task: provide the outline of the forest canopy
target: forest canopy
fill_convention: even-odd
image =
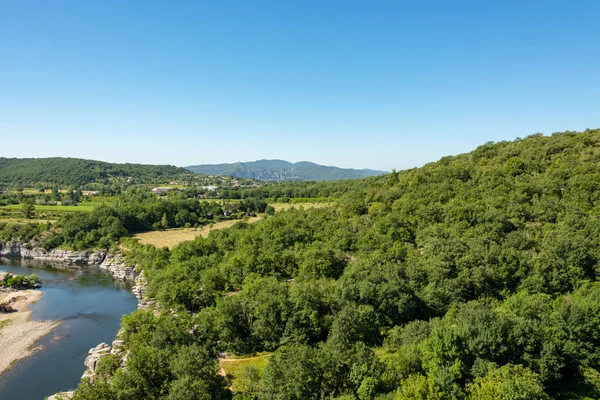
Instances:
[[[35,186],[42,183],[67,186],[71,185],[78,187],[93,182],[100,182],[107,181],[111,178],[134,179],[145,183],[164,182],[194,176],[195,174],[182,168],[168,165],[119,164],[98,161],[73,158],[6,158],[0,157],[0,184],[7,185],[24,185]]]
[[[128,257],[143,268],[149,284],[147,293],[158,300],[160,315],[155,317],[152,311],[138,311],[124,318],[123,329],[130,356],[127,366],[94,382],[85,382],[78,392],[79,398],[157,399],[192,398],[226,398],[231,395],[217,373],[215,357],[220,350],[248,356],[260,352],[273,352],[264,371],[247,370],[245,389],[235,395],[242,399],[489,399],[600,398],[600,130],[557,133],[551,136],[535,135],[511,142],[487,143],[471,152],[442,159],[419,168],[348,183],[351,187],[333,207],[280,212],[254,224],[243,223],[178,246],[171,251],[138,245]]]

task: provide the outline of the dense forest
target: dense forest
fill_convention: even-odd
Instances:
[[[297,199],[301,201],[303,199],[335,199],[340,198],[347,193],[357,190],[361,190],[365,187],[376,181],[376,176],[362,179],[321,182],[312,181],[298,182],[269,182],[257,187],[251,187],[223,188],[220,192],[220,196],[227,199],[247,199],[251,198],[272,199],[278,202],[286,202],[292,199]]]
[[[138,183],[168,182],[169,180],[186,179],[194,176],[195,174],[182,168],[166,165],[119,164],[90,160],[71,158],[28,158],[24,159],[0,157],[0,184],[5,186],[24,185],[32,187],[43,184],[68,186],[70,185],[78,187],[93,182],[102,182],[109,183],[111,179],[117,178],[134,180]]]
[[[337,190],[342,197],[333,207],[279,212],[255,224],[239,223],[230,229],[212,232],[209,237],[183,243],[171,250],[138,245],[127,256],[143,269],[149,283],[148,295],[157,299],[160,311],[140,310],[123,318],[122,329],[129,357],[123,370],[113,358],[103,359],[98,379],[81,383],[75,399],[226,399],[232,396],[223,377],[217,374],[217,352],[225,351],[240,355],[273,352],[264,371],[250,367],[244,372],[243,387],[235,398],[280,400],[311,399],[365,400],[370,399],[600,399],[600,129],[578,133],[568,132],[548,136],[536,135],[510,142],[487,143],[466,154],[445,158],[424,167],[348,183],[352,190]]]
[[[185,168],[196,173],[211,175],[226,175],[238,178],[247,178],[265,181],[327,181],[334,180],[355,179],[385,174],[385,171],[365,169],[360,170],[321,165],[305,161],[293,163],[282,160],[259,160],[257,161],[232,163],[230,164],[206,164],[189,166]]]

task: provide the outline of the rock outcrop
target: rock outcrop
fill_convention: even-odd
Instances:
[[[146,293],[147,283],[144,276],[143,270],[136,279],[135,284],[132,289],[133,294],[135,295],[138,301],[138,309],[147,309],[154,308],[157,304],[155,299],[146,297]]]
[[[126,282],[135,282],[132,290],[138,301],[138,308],[152,308],[156,303],[155,299],[145,299],[147,284],[143,272],[136,272],[136,267],[129,264],[121,254],[117,253],[94,252],[90,253],[84,252],[77,253],[60,250],[42,253],[43,249],[39,248],[27,249],[28,245],[24,243],[15,243],[9,242],[3,246],[0,242],[0,255],[21,257],[26,258],[53,261],[65,261],[73,263],[99,264],[99,268],[106,271],[112,275],[114,279]],[[91,379],[95,378],[100,358],[113,353],[121,358],[121,369],[125,364],[129,355],[125,352],[123,340],[117,339],[112,342],[112,346],[105,343],[101,343],[95,347],[90,349],[84,363],[87,368],[82,377]],[[75,392],[71,391],[58,393],[46,399],[50,400],[71,399]]]
[[[90,349],[84,363],[87,368],[82,377],[82,379],[89,378],[93,379],[96,374],[100,359],[105,356],[111,354],[118,355],[121,359],[121,363],[123,366],[125,353],[123,340],[113,340],[112,346],[105,343],[100,343],[95,347]]]
[[[101,343],[88,351],[88,355],[84,361],[84,365],[88,368],[85,372],[82,378],[90,377],[94,375],[98,366],[98,363],[101,357],[110,353],[112,349],[111,346],[105,343]]]
[[[117,280],[124,281],[134,282],[138,276],[138,274],[136,271],[136,267],[128,264],[124,258],[121,254],[115,253],[117,254],[108,254],[104,259],[99,268],[108,272]]]
[[[46,398],[46,400],[68,400],[72,399],[74,395],[74,391],[66,391],[68,392],[63,392],[57,393]]]
[[[80,252],[60,249],[53,249],[48,251],[41,247],[33,247],[28,243],[11,241],[4,243],[0,242],[0,256],[13,257],[20,257],[24,259],[31,259],[43,261],[58,262],[64,262],[73,264],[94,265],[101,264],[104,260],[106,255],[106,251],[84,251]]]
[[[155,299],[147,299],[145,296],[147,284],[143,272],[136,272],[136,268],[128,263],[120,253],[111,253],[104,256],[99,268],[108,272],[117,280],[135,282],[132,290],[138,301],[138,308],[154,308],[156,301]],[[98,365],[101,358],[107,355],[112,354],[119,356],[120,360],[120,368],[124,368],[128,358],[128,354],[124,349],[125,341],[117,339],[112,342],[112,346],[105,343],[101,343],[88,351],[88,355],[83,363],[87,367],[81,379],[94,379],[96,376]],[[70,397],[64,397],[69,400],[73,396],[73,392],[63,392],[53,396],[60,396],[66,394]],[[47,399],[61,400],[61,397],[51,397]],[[122,331],[117,334],[117,338],[121,337]]]

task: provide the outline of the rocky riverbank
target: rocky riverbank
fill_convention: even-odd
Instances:
[[[104,258],[102,262],[99,267],[102,270],[104,270],[111,274],[115,279],[122,281],[135,282],[135,281],[139,274],[136,271],[136,266],[128,264],[122,255],[118,253],[108,253]]]
[[[122,255],[117,253],[108,253],[99,268],[111,274],[116,280],[134,282],[132,290],[138,301],[138,309],[144,309],[153,308],[156,304],[156,300],[145,298],[147,284],[143,272],[138,273],[135,266],[129,265]],[[112,342],[112,346],[105,343],[101,343],[88,351],[88,355],[83,364],[87,367],[81,379],[94,379],[98,365],[99,360],[104,356],[111,354],[119,355],[121,362],[121,369],[127,361],[127,354],[124,349],[124,341],[119,339],[119,334],[117,334],[117,339]],[[74,391],[61,392],[47,398],[47,400],[57,400],[70,399],[74,395]]]
[[[94,379],[99,363],[100,359],[104,356],[112,354],[119,356],[121,359],[121,367],[123,367],[126,360],[126,356],[124,348],[123,349],[124,343],[122,340],[113,340],[112,346],[105,343],[100,343],[95,347],[90,349],[84,363],[87,368],[82,377],[82,379]],[[74,394],[74,391],[69,391],[65,392],[60,392],[46,398],[46,400],[67,400],[72,398]]]
[[[135,265],[130,265],[120,253],[108,253],[104,250],[84,251],[74,251],[59,249],[46,250],[40,246],[35,246],[35,242],[28,243],[15,241],[9,241],[7,242],[0,242],[0,257],[17,257],[26,260],[31,260],[85,266],[98,265],[100,269],[108,272],[117,280],[125,282],[135,282],[139,274],[136,270]]]
[[[128,263],[122,254],[103,251],[84,251],[80,252],[57,249],[47,251],[30,243],[12,241],[4,243],[0,242],[0,257],[7,257],[20,258],[33,263],[42,262],[50,262],[56,265],[63,265],[67,268],[80,268],[88,266],[96,266],[112,275],[115,280],[134,283],[132,290],[138,301],[138,308],[147,308],[153,305],[154,301],[145,299],[146,284],[143,274],[136,272],[136,266]],[[15,306],[17,312],[9,314],[0,314],[0,321],[9,320],[0,333],[2,342],[7,345],[5,351],[0,351],[0,373],[16,361],[42,349],[32,346],[36,341],[57,326],[60,322],[50,321],[30,321],[31,312],[26,306],[36,301],[42,296],[42,291],[27,291],[12,291],[8,297],[8,291],[0,293],[0,299],[18,296],[19,300]],[[121,353],[122,341],[116,339],[111,346],[101,344],[90,350],[85,362],[87,368],[83,378],[94,376],[98,361],[102,355],[111,354],[117,354],[121,355],[123,364],[126,358]],[[72,392],[58,393],[57,399],[70,398]]]
[[[108,253],[99,268],[106,271],[112,275],[114,279],[126,282],[132,282],[133,284],[132,291],[138,301],[138,308],[142,309],[152,307],[155,303],[154,299],[146,299],[145,295],[147,283],[146,282],[143,271],[139,272],[137,270],[137,266],[129,264],[121,254],[117,253]]]
[[[35,246],[30,243],[11,241],[4,243],[0,242],[0,256],[9,257],[19,257],[25,259],[29,259],[52,262],[61,262],[86,265],[96,265],[100,264],[105,260],[106,252],[102,250],[92,251],[81,251],[81,252],[59,249],[45,250],[44,248]]]
[[[108,253],[104,251],[80,252],[56,249],[48,251],[40,247],[36,247],[29,243],[13,242],[0,243],[0,257],[19,257],[25,260],[33,260],[82,265],[95,265],[112,275],[115,280],[134,283],[132,290],[138,301],[138,309],[152,308],[155,304],[155,300],[145,298],[146,284],[143,273],[136,272],[136,265],[130,265],[120,253]],[[112,346],[102,343],[89,350],[89,354],[84,363],[87,368],[82,378],[93,378],[99,361],[102,356],[110,354],[120,355],[122,366],[126,361],[126,355],[123,351],[123,340],[113,340]],[[39,338],[51,330],[58,323],[37,321],[27,321],[40,335],[35,337],[28,335],[29,339],[21,341],[18,348],[24,350],[29,347]],[[49,399],[68,399],[72,397],[73,391],[60,393],[47,398]],[[32,353],[23,352],[23,357],[30,355]],[[14,357],[8,365],[18,359]],[[37,299],[41,296],[41,292],[39,292]],[[14,333],[20,331],[10,330]],[[2,365],[0,361],[0,372]]]

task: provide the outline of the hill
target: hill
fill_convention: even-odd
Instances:
[[[33,186],[39,184],[50,184],[79,186],[94,182],[107,182],[112,179],[119,178],[126,179],[130,177],[140,183],[146,183],[163,182],[195,175],[186,169],[168,165],[120,164],[99,161],[73,158],[0,158],[0,185],[26,185]]]
[[[251,355],[270,353],[268,363],[233,373],[238,398],[275,400],[334,399],[594,399],[600,398],[600,134],[600,129],[547,135],[535,135],[509,142],[486,143],[469,153],[446,157],[422,167],[363,180],[324,184],[352,186],[333,207],[289,209],[252,224],[241,223],[165,250],[132,242],[128,259],[144,270],[148,285],[146,295],[156,299],[156,310],[138,310],[122,320],[122,334],[127,360],[125,369],[106,369],[101,378],[81,384],[74,400],[108,398],[231,398],[225,377],[216,374],[219,351],[252,359]],[[59,233],[79,235],[74,227],[78,213]],[[98,225],[105,224],[107,210],[99,210]]]
[[[355,179],[384,174],[388,172],[368,169],[348,169],[331,166],[326,166],[304,161],[293,163],[282,160],[259,160],[257,161],[232,163],[195,165],[184,168],[197,173],[212,175],[226,175],[238,178],[248,178],[266,181],[305,181],[309,180],[314,181],[325,181],[334,180]]]

